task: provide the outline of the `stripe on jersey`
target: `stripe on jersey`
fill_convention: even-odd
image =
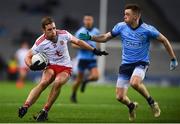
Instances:
[[[46,39],[45,34],[44,34],[38,38],[35,43],[37,46],[41,43]]]
[[[65,30],[57,30],[57,33],[60,34],[67,34],[67,31]]]

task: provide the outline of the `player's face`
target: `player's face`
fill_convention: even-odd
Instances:
[[[56,27],[55,23],[51,23],[51,24],[46,25],[44,31],[45,34],[48,39],[52,40],[56,38]]]
[[[91,16],[84,16],[83,21],[85,27],[88,28],[92,28],[94,21],[93,17]]]
[[[135,23],[133,22],[137,20],[137,14],[135,13],[130,9],[126,9],[124,15],[124,22],[128,24],[130,24]]]

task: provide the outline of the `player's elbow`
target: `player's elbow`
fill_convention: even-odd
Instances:
[[[82,40],[77,40],[75,44],[77,46],[79,47],[77,48],[81,48],[85,46],[84,45],[86,42]]]
[[[105,33],[107,34],[102,35],[102,43],[105,43],[111,39],[111,35],[109,33]]]
[[[25,63],[28,67],[31,65],[31,61],[32,57],[33,56],[31,51],[29,51],[26,55],[24,59]]]
[[[72,43],[71,46],[74,48],[79,48],[79,46],[75,44]]]
[[[99,41],[102,43],[106,43],[108,41],[108,37],[105,35],[103,35],[101,40]]]
[[[164,35],[160,34],[158,38],[157,36],[157,38],[161,43],[165,45],[169,43],[169,41]]]
[[[30,59],[27,55],[24,59],[25,64],[29,67],[31,65],[29,64],[31,59]]]

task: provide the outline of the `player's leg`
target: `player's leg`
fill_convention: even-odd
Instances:
[[[99,72],[97,66],[96,65],[90,69],[90,73],[87,79],[87,81],[97,81],[99,78]]]
[[[138,76],[134,75],[131,77],[130,83],[133,88],[137,90],[140,94],[146,98],[146,99],[150,97],[150,95],[147,89],[143,83],[142,82],[142,78]]]
[[[46,104],[44,108],[46,111],[50,111],[49,110],[51,107],[53,103],[54,103],[58,96],[60,92],[62,86],[68,81],[70,77],[69,73],[65,72],[62,72],[58,74],[57,75],[55,79],[50,93]]]
[[[79,86],[82,82],[84,77],[84,73],[87,67],[87,63],[86,60],[84,60],[80,59],[78,62],[78,68],[77,66],[78,72],[78,73],[74,83],[73,84],[72,89],[72,93],[71,98],[70,98],[72,102],[77,103],[77,93]]]
[[[26,101],[28,103],[30,104],[28,105],[32,105],[37,99],[40,95],[43,90],[51,83],[52,83],[52,82],[54,79],[54,71],[51,69],[46,69],[43,73],[42,78],[40,82],[37,86],[32,89]]]
[[[75,103],[77,103],[77,97],[76,99],[77,93],[79,86],[83,80],[84,74],[84,73],[79,71],[76,78],[74,84],[73,82],[72,90],[71,101]]]
[[[60,93],[61,88],[68,80],[70,76],[69,73],[68,73],[64,71],[65,72],[62,72],[58,74],[57,74],[55,79],[50,93],[48,97],[48,99],[44,107],[39,113],[36,117],[33,117],[38,121],[43,121],[47,120],[48,112],[52,106],[53,104],[56,100]]]
[[[150,96],[149,92],[145,86],[142,82],[145,76],[146,69],[141,68],[137,67],[136,67],[134,71],[130,80],[130,83],[133,88],[137,91],[145,98],[152,109],[153,113],[155,117],[159,117],[160,116],[160,112],[161,112],[157,102],[155,102],[153,98]]]
[[[128,106],[131,102],[129,98],[127,97],[127,93],[128,89],[126,88],[116,87],[116,99],[120,102]]]
[[[92,60],[88,63],[87,67],[90,71],[89,75],[82,83],[81,88],[81,92],[84,92],[85,90],[85,88],[88,82],[95,81],[97,81],[99,78],[99,74],[97,66],[97,61],[96,60]]]
[[[133,102],[128,98],[127,93],[128,89],[129,79],[124,77],[125,76],[119,75],[118,78],[116,88],[116,99],[120,102],[128,107],[129,111],[129,120],[132,121],[136,118],[136,109],[138,104],[136,103],[138,102]]]
[[[24,87],[24,83],[27,73],[27,69],[25,68],[19,68],[19,74],[18,79],[16,83],[16,87],[19,88],[23,88]]]
[[[26,114],[28,108],[34,103],[35,103],[35,102],[38,98],[43,90],[53,81],[54,77],[54,71],[51,69],[48,69],[44,70],[44,71],[42,75],[41,81],[40,82],[37,86],[32,89],[27,98],[26,101],[23,106],[19,108],[19,117],[23,118],[22,117]]]

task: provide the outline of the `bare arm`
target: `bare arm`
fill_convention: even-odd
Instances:
[[[71,43],[71,46],[74,48],[79,48],[81,47],[73,43]]]
[[[31,63],[32,64],[31,60],[33,55],[32,50],[29,50],[25,58],[25,62],[28,67],[30,67]]]
[[[95,49],[84,41],[76,38],[77,37],[72,36],[71,42],[77,46],[81,48],[86,49],[92,51]]]
[[[112,37],[111,32],[107,32],[109,33],[98,35],[100,36],[93,36],[92,35],[91,40],[94,41],[101,43],[104,43],[113,38],[113,35]]]
[[[157,40],[161,42],[165,47],[171,58],[172,59],[176,59],[176,57],[172,47],[169,41],[164,35],[160,34],[157,38]]]

